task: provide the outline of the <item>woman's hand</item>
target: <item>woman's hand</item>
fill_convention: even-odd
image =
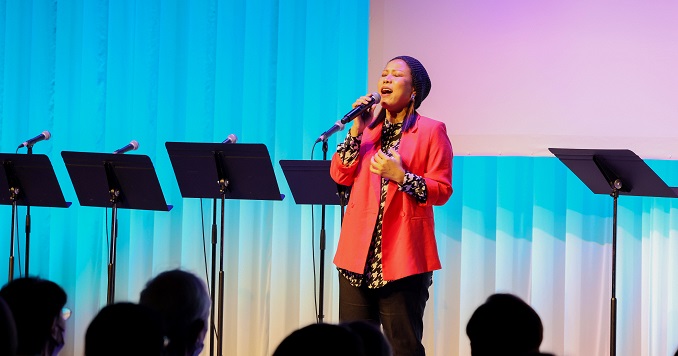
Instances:
[[[353,124],[350,130],[350,135],[356,137],[360,135],[373,119],[373,112],[374,104],[369,109],[365,110],[361,115],[361,116],[353,120]],[[365,105],[369,104],[372,99],[371,93],[366,95],[362,96],[355,101],[352,106],[354,109],[360,105]]]
[[[390,157],[380,150],[372,158],[370,164],[370,170],[372,173],[379,174],[381,177],[386,178],[400,184],[404,183],[405,171],[402,167],[402,161],[400,156],[395,149],[391,148],[389,151],[392,156]]]

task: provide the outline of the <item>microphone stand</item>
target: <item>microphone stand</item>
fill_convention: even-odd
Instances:
[[[321,229],[319,239],[320,258],[319,263],[319,308],[318,323],[322,324],[324,320],[324,311],[323,313],[324,305],[324,268],[325,260],[326,238],[325,219],[326,221],[326,205],[321,205]],[[323,160],[327,160],[328,145],[326,137],[322,142]]]
[[[12,203],[11,222],[10,247],[9,256],[8,277],[8,281],[12,281],[14,276],[14,248],[15,234],[18,234],[18,231],[15,232],[16,229],[15,220],[17,216],[17,211],[19,195],[22,193],[16,178],[16,174],[14,171],[14,167],[12,161],[6,161],[1,163],[3,164],[8,184],[9,185],[10,199]]]
[[[320,258],[319,267],[320,271],[319,282],[320,285],[319,290],[319,308],[318,323],[323,323],[324,316],[323,312],[324,304],[324,286],[325,276],[324,272],[326,243],[326,231],[325,227],[326,213],[326,205],[321,205],[321,220],[320,243],[319,242],[320,250]],[[341,220],[343,224],[344,209],[348,196],[346,187],[341,185],[337,185],[341,208]],[[322,146],[323,156],[323,160],[327,160],[328,145],[326,139],[325,139]]]
[[[218,295],[218,309],[217,316],[216,339],[217,345],[216,350],[217,356],[222,356],[223,342],[223,328],[224,284],[224,251],[225,229],[224,225],[225,221],[225,202],[227,190],[229,185],[229,180],[224,176],[226,175],[221,166],[222,156],[222,152],[215,152],[214,156],[218,178],[217,184],[219,185],[221,211],[220,220],[220,245],[219,262],[220,266],[219,270]],[[213,244],[212,273],[215,273],[216,237],[216,223],[213,224]],[[216,206],[217,200],[215,197],[214,202],[213,220],[216,220]],[[214,274],[212,277],[212,286],[214,286]],[[210,356],[214,350],[210,347]],[[214,300],[214,293],[212,297]]]
[[[319,247],[320,251],[319,271],[319,308],[318,323],[322,324],[324,319],[324,315],[323,311],[324,307],[324,283],[325,279],[324,272],[325,259],[326,241],[326,231],[325,227],[326,213],[326,205],[321,205],[321,226]],[[343,223],[344,210],[348,197],[347,187],[337,184],[339,199],[340,197],[341,215],[341,222]],[[327,160],[328,147],[327,138],[325,137],[322,141],[323,160]]]
[[[108,276],[107,305],[114,304],[115,290],[116,266],[116,251],[117,247],[118,225],[117,209],[121,191],[120,191],[118,182],[113,172],[113,165],[109,162],[105,162],[105,169],[109,186],[109,199],[112,207],[111,226],[111,244],[109,253]]]
[[[622,187],[622,183],[620,179],[616,179],[611,183],[612,191],[610,195],[613,199],[613,223],[612,256],[612,269],[611,273],[612,279],[610,309],[611,307],[610,328],[611,332],[610,341],[610,356],[616,356],[616,335],[617,313],[616,282],[616,262],[617,258],[616,254],[617,244],[617,224],[618,202],[619,191]]]
[[[9,274],[8,281],[12,281],[14,273],[14,248],[15,226],[14,221],[17,211],[17,196],[20,189],[11,186],[10,191],[10,200],[12,201],[11,226],[11,240],[10,245],[9,268]]]
[[[211,294],[210,337],[210,345],[209,356],[214,356],[215,325],[215,307],[216,285],[216,281],[215,277],[216,273],[216,257],[217,235],[217,227],[216,223],[217,215],[217,199],[213,198],[212,227],[211,231],[212,239],[211,276]],[[220,339],[218,334],[216,336],[217,343]]]
[[[29,273],[29,258],[30,242],[31,224],[30,209],[30,205],[26,205],[26,209],[25,232],[25,276],[28,277]],[[33,146],[28,144],[27,149],[27,154],[32,156],[33,152]]]
[[[217,355],[222,356],[223,340],[223,313],[224,295],[223,297],[224,289],[224,232],[225,234],[224,223],[225,217],[224,215],[226,190],[229,183],[227,179],[219,178],[221,209],[220,243],[220,259],[219,282],[218,324],[217,327],[218,340],[217,349]]]

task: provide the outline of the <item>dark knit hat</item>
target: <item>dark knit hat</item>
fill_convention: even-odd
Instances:
[[[398,59],[402,60],[407,64],[410,69],[413,82],[413,86],[416,92],[414,106],[416,110],[419,107],[424,99],[428,96],[431,88],[431,83],[429,75],[423,65],[415,58],[408,56],[397,56],[390,61]]]

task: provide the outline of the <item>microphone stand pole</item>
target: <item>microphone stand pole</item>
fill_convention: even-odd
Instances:
[[[324,318],[324,311],[323,313],[324,305],[324,268],[325,260],[326,238],[325,222],[326,218],[326,206],[322,204],[321,209],[321,224],[320,239],[319,246],[320,250],[319,271],[320,269],[319,278],[319,306],[318,323],[322,325]],[[328,144],[326,139],[322,141],[323,160],[327,160]]]
[[[611,300],[610,328],[611,332],[610,339],[610,356],[616,356],[616,335],[617,313],[616,284],[616,263],[617,255],[616,257],[617,239],[617,224],[618,202],[619,191],[622,187],[622,183],[620,179],[617,179],[612,182],[612,190],[611,195],[613,199],[613,228],[612,251],[612,269],[611,273],[612,277]]]
[[[9,187],[10,195],[10,199],[12,203],[11,222],[10,247],[9,256],[8,277],[8,281],[12,281],[14,276],[14,247],[15,235],[18,231],[15,232],[15,220],[17,216],[18,196],[20,193],[20,189],[16,181],[16,177],[14,171],[12,161],[5,161],[3,164]]]
[[[12,281],[14,274],[14,251],[15,229],[15,225],[14,223],[17,212],[17,196],[19,192],[19,189],[11,186],[10,191],[10,199],[12,202],[11,225],[10,255],[9,258],[9,274],[8,281]]]
[[[113,165],[109,162],[105,162],[105,169],[109,186],[110,202],[112,207],[111,226],[111,244],[109,253],[108,276],[107,305],[114,304],[115,290],[116,266],[116,257],[118,229],[117,204],[120,198],[120,192],[113,170]]]
[[[218,336],[217,353],[218,356],[222,356],[223,326],[224,282],[224,240],[224,217],[225,201],[226,189],[228,185],[228,181],[223,178],[219,180],[221,199],[221,215],[220,238],[220,259],[219,282],[219,290],[218,319],[217,332]]]
[[[212,240],[211,275],[211,294],[210,337],[210,346],[209,355],[214,356],[214,344],[215,336],[217,341],[219,340],[219,335],[215,335],[215,305],[216,287],[216,257],[217,235],[217,227],[216,222],[217,216],[217,200],[216,197],[213,201],[212,221],[213,220],[211,232]]]
[[[225,176],[225,173],[221,164],[222,158],[222,152],[215,152],[214,156],[217,172],[221,206],[220,227],[220,252],[219,259],[220,267],[219,271],[218,294],[218,305],[216,335],[217,348],[216,349],[217,356],[222,356],[223,340],[223,327],[224,283],[224,249],[225,229],[224,225],[225,221],[225,202],[229,181]],[[213,264],[212,268],[213,274],[215,269],[215,258],[216,252],[215,248],[216,236],[216,226],[213,225],[213,256],[212,260]],[[214,208],[213,217],[216,221],[216,206],[217,200],[215,197],[214,202]],[[214,287],[214,274],[212,284]],[[212,348],[210,348],[210,355],[212,352]],[[212,297],[214,298],[214,293]]]
[[[25,276],[28,277],[29,273],[29,258],[30,242],[31,224],[30,209],[30,205],[26,205],[26,209],[25,232]],[[32,145],[27,145],[27,154],[31,156],[33,152]]]

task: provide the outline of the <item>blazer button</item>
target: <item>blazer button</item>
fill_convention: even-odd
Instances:
[[[405,212],[403,211],[401,211],[400,215],[403,217],[405,217]]]

